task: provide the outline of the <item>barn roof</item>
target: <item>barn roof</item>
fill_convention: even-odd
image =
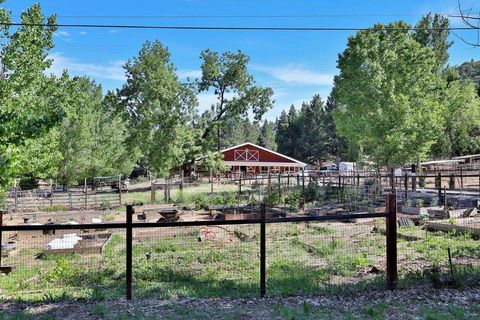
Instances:
[[[293,158],[289,157],[285,155],[266,148],[260,146],[250,142],[247,142],[242,144],[227,148],[220,151],[222,153],[239,148],[246,146],[252,146],[257,148],[274,154],[289,160],[299,164],[302,166],[307,166],[307,164]]]

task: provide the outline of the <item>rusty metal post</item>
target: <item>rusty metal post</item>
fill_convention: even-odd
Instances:
[[[132,300],[132,244],[133,240],[132,231],[132,218],[134,213],[134,209],[132,205],[127,205],[126,208],[126,296],[127,300]]]
[[[266,293],[266,226],[265,222],[266,210],[266,204],[262,202],[261,207],[261,211],[260,234],[260,297],[264,297]]]
[[[386,234],[387,276],[387,283],[388,289],[392,290],[396,289],[397,283],[397,228],[396,209],[396,194],[388,194],[386,197],[386,206],[387,210],[386,227]]]

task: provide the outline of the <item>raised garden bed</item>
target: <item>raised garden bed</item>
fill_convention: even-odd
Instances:
[[[78,253],[79,254],[103,254],[104,249],[111,239],[111,233],[101,233],[97,234],[81,235],[77,237],[82,238],[72,247],[74,248],[50,249],[46,248],[43,252],[50,254]]]

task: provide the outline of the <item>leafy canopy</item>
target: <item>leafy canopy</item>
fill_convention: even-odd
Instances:
[[[386,25],[377,24],[373,27],[378,31],[369,30],[359,31],[355,36],[349,37],[347,48],[339,56],[337,66],[341,72],[334,79],[333,97],[340,106],[334,114],[335,122],[340,134],[379,165],[393,166],[425,158],[444,127],[443,107],[439,100],[439,96],[443,83],[437,68],[438,64],[435,53],[431,48],[424,46],[417,41],[414,34],[406,29],[411,27],[404,22],[400,21]]]

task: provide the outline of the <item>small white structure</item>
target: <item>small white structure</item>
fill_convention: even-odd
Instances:
[[[349,176],[353,175],[356,168],[356,163],[354,162],[340,162],[338,167],[339,173],[339,175],[345,176]]]

